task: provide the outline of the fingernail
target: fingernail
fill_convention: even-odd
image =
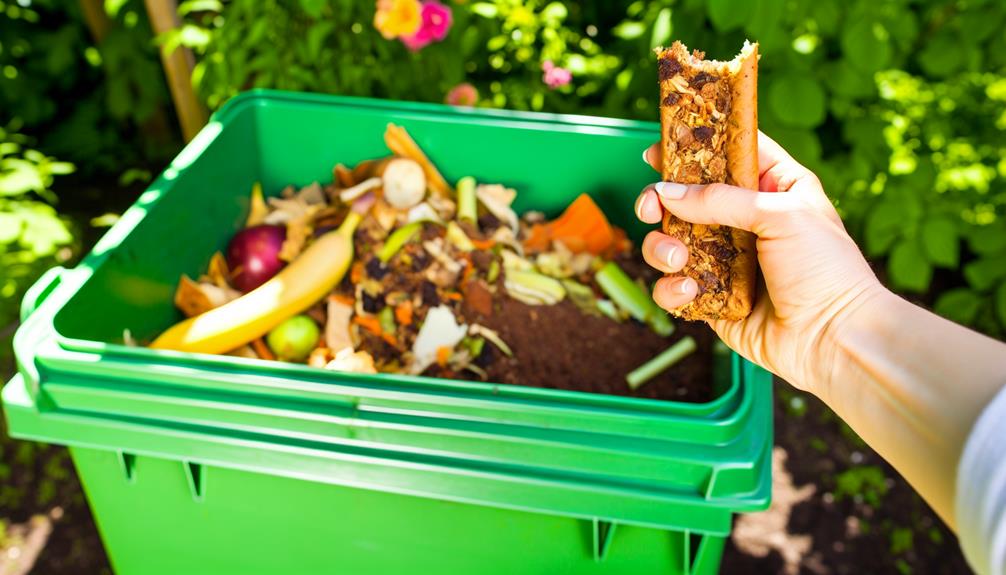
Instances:
[[[671,182],[659,182],[654,185],[655,190],[663,199],[675,200],[683,198],[687,191],[687,186],[682,184]]]
[[[642,206],[643,195],[640,195],[637,199],[635,203],[634,209],[637,219],[642,220],[641,208]]]
[[[648,148],[646,149],[644,149],[642,153],[642,158],[643,162],[647,164],[649,163],[648,160],[647,156]]]
[[[670,241],[658,244],[655,248],[655,256],[668,267],[673,269],[675,267],[673,259],[678,247]]]
[[[681,294],[686,294],[689,292],[691,284],[695,281],[689,278],[686,278],[679,283],[679,289]]]

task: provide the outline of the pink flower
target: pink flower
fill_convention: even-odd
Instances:
[[[561,67],[555,66],[551,60],[546,60],[542,65],[543,73],[543,81],[551,90],[569,84],[572,79],[572,73],[567,69]]]
[[[452,24],[452,9],[436,0],[422,1],[421,14],[421,23],[419,28],[414,34],[402,36],[401,40],[411,51],[418,51],[430,43],[441,41],[447,36]]]
[[[478,100],[478,90],[471,84],[466,82],[457,85],[449,91],[445,99],[445,103],[456,106],[474,106]]]

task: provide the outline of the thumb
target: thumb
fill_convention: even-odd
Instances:
[[[718,224],[750,231],[758,235],[773,217],[785,209],[788,194],[759,192],[725,184],[717,183],[705,185],[688,185],[669,182],[659,182],[653,186],[663,207],[677,217],[691,223],[711,225]]]

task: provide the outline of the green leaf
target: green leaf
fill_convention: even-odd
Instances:
[[[934,312],[952,321],[965,325],[971,325],[980,309],[982,304],[982,297],[968,288],[958,288],[941,293],[934,306]]]
[[[925,46],[918,55],[919,64],[927,74],[938,77],[947,76],[959,70],[964,62],[964,52],[959,39],[947,33],[942,33],[925,43]]]
[[[32,191],[40,191],[46,187],[41,173],[35,164],[18,158],[8,158],[0,162],[0,196],[11,196],[20,195]]]
[[[183,17],[190,13],[197,12],[214,12],[218,13],[223,11],[223,4],[218,0],[188,0],[179,4],[178,11],[178,15]]]
[[[971,250],[980,255],[991,255],[1006,252],[1006,222],[996,222],[996,223],[975,228],[969,235],[969,245]]]
[[[1006,257],[1002,256],[994,256],[992,257],[984,257],[969,263],[964,268],[964,275],[970,286],[979,291],[985,291],[989,289],[1000,280],[1006,277]]]
[[[323,10],[328,3],[328,0],[300,0],[299,2],[302,9],[311,17],[315,19],[319,18],[322,14]]]
[[[873,257],[879,256],[887,252],[896,239],[902,235],[904,224],[903,211],[900,205],[891,201],[882,201],[874,206],[867,216],[865,224],[865,250],[867,255]]]
[[[872,95],[876,89],[871,73],[864,72],[849,64],[846,59],[824,64],[824,81],[833,93],[851,98],[862,98]]]
[[[910,239],[903,239],[895,245],[891,252],[888,264],[888,271],[891,282],[895,289],[920,293],[925,292],[929,285],[932,277],[932,267],[918,244]]]
[[[491,51],[496,51],[500,50],[508,43],[509,37],[505,35],[498,35],[489,39],[486,45],[487,49]]]
[[[999,322],[1002,327],[1006,328],[1006,282],[1001,282],[997,289],[994,296],[994,302]]]
[[[871,19],[863,18],[851,24],[843,31],[841,41],[842,49],[851,65],[864,72],[871,73],[884,69],[889,63],[891,56],[891,49],[888,41],[886,29],[878,22]]]
[[[111,18],[115,18],[118,14],[121,9],[129,0],[104,0],[104,10],[107,15]]]
[[[568,10],[565,5],[560,2],[551,2],[542,10],[541,15],[543,19],[554,24],[558,24],[568,16]]]
[[[819,125],[824,121],[826,112],[824,91],[816,80],[810,77],[794,74],[788,74],[772,82],[769,87],[769,103],[772,108],[773,112],[780,122],[788,126],[804,128],[813,128]]]
[[[4,212],[0,212],[0,244],[8,244],[18,239],[21,235],[22,221],[18,215]]]
[[[488,2],[480,2],[472,5],[470,10],[474,13],[485,18],[495,18],[498,14],[498,9],[496,5]]]
[[[75,169],[74,164],[67,162],[48,162],[47,167],[50,173],[56,175],[63,175],[72,173]]]
[[[953,220],[945,217],[934,217],[923,222],[921,229],[922,246],[929,261],[934,265],[953,269],[957,267],[959,262],[959,243],[957,226]]]
[[[622,22],[612,29],[612,34],[624,40],[632,40],[640,37],[646,32],[646,27],[640,22],[627,20]]]
[[[651,49],[661,46],[666,45],[670,39],[672,34],[672,12],[670,8],[664,8],[659,12],[655,21],[653,30],[651,35],[650,46]]]
[[[750,0],[708,0],[707,7],[709,17],[714,27],[719,31],[724,32],[739,28],[748,20],[751,14],[754,2]]]

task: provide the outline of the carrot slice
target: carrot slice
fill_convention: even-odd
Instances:
[[[452,350],[450,347],[445,346],[441,346],[437,348],[436,356],[436,360],[437,364],[441,367],[445,367],[447,364],[451,354]]]
[[[412,301],[407,300],[395,307],[395,316],[397,323],[403,326],[409,325],[412,323],[413,313]]]
[[[350,279],[351,283],[355,284],[359,283],[363,276],[364,268],[364,264],[360,261],[356,261],[352,266],[350,272]]]
[[[276,360],[275,356],[266,344],[262,338],[257,338],[251,342],[251,345],[256,354],[262,359],[269,360]]]
[[[595,254],[603,253],[615,240],[614,230],[603,213],[589,195],[582,194],[570,204],[559,218],[543,225],[539,224],[532,227],[531,232],[523,245],[530,251],[539,251],[548,249],[551,240],[560,240],[571,250],[575,252],[588,251]]]
[[[369,316],[355,315],[352,321],[375,335],[381,336],[383,332],[379,320],[374,316]]]

